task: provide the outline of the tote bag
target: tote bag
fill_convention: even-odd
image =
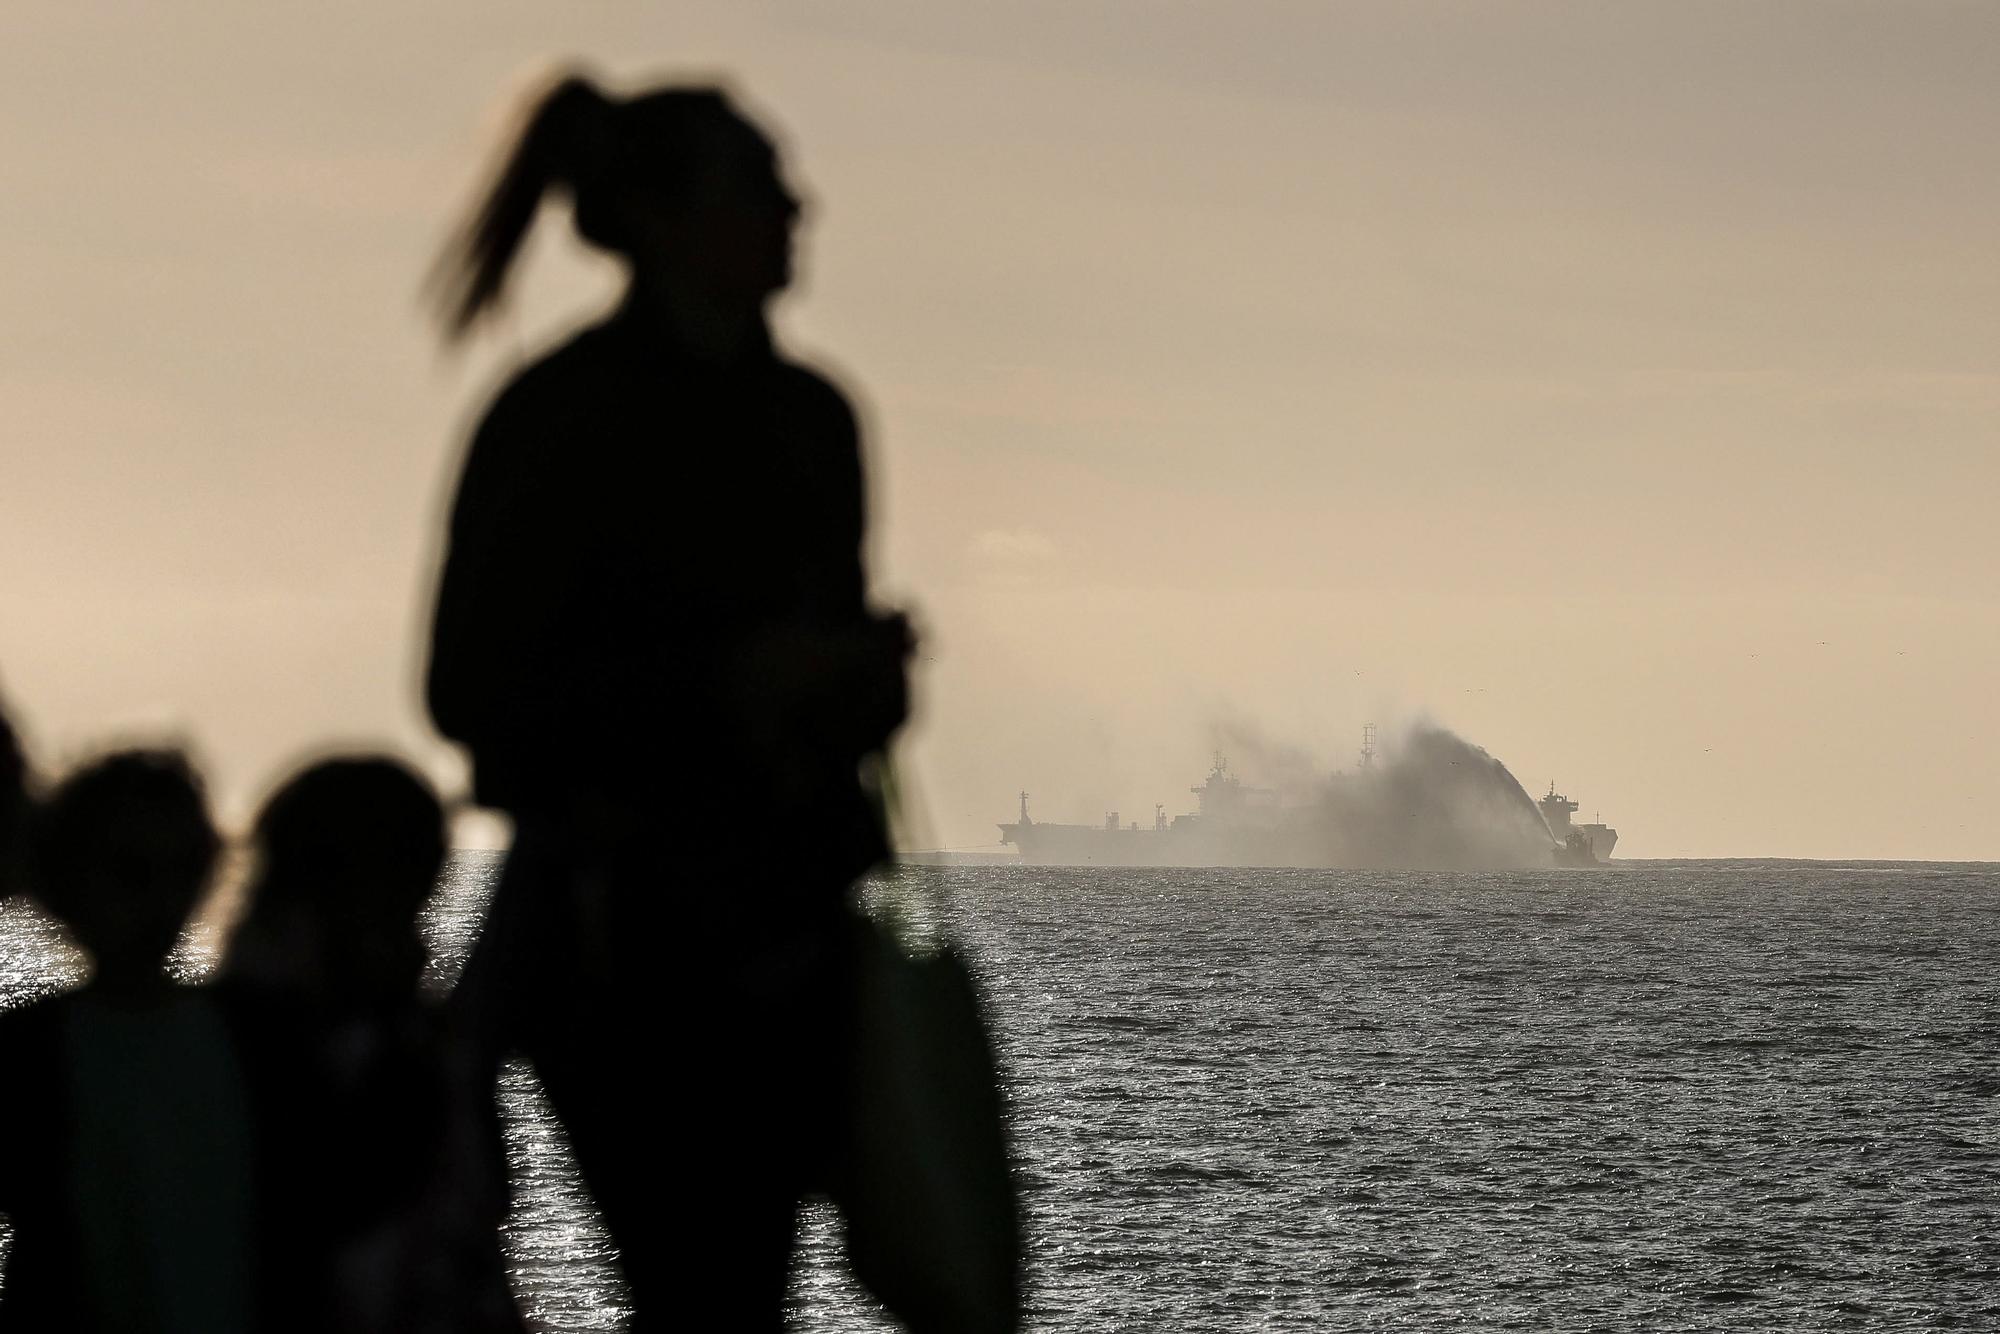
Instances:
[[[916,1334],[1012,1334],[1020,1324],[1022,1236],[1008,1149],[1004,1101],[989,1033],[972,976],[959,951],[941,940],[919,945],[888,923],[856,912],[851,923],[851,1020],[842,1137],[830,1193],[846,1219],[848,1259],[861,1283]]]

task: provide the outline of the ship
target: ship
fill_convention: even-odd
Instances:
[[[1230,770],[1226,759],[1218,753],[1205,782],[1189,790],[1197,797],[1197,811],[1168,818],[1163,804],[1155,804],[1151,821],[1122,823],[1118,810],[1107,813],[1101,826],[1034,821],[1029,812],[1029,792],[1019,792],[1019,821],[1000,825],[1002,843],[1017,847],[1024,862],[1055,865],[1178,866],[1187,865],[1308,865],[1294,839],[1287,840],[1281,806],[1274,791],[1249,786]]]
[[[1548,792],[1537,803],[1556,845],[1555,852],[1557,864],[1567,866],[1588,866],[1602,864],[1610,859],[1618,839],[1618,831],[1600,822],[1573,824],[1571,818],[1579,808],[1579,804],[1556,791],[1552,780]]]
[[[1396,764],[1379,764],[1374,724],[1364,728],[1359,767],[1289,792],[1249,784],[1218,753],[1204,782],[1191,788],[1197,809],[1171,817],[1156,803],[1149,820],[1125,820],[1119,811],[1107,812],[1101,824],[1056,823],[1032,818],[1028,791],[1020,791],[1018,819],[999,825],[1002,843],[1017,849],[1021,862],[1044,865],[1127,866],[1351,867],[1477,870],[1599,864],[1609,857],[1618,833],[1603,824],[1572,825],[1577,805],[1554,791],[1537,803],[1497,759],[1439,729],[1415,730]]]

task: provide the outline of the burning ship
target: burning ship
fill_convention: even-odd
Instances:
[[[1601,823],[1572,824],[1571,817],[1580,808],[1578,803],[1557,792],[1552,780],[1548,793],[1536,803],[1556,845],[1555,852],[1557,865],[1587,866],[1608,862],[1618,839],[1618,831]]]
[[[1054,865],[1344,867],[1478,870],[1598,864],[1609,857],[1618,832],[1600,823],[1572,825],[1577,803],[1553,791],[1536,803],[1498,760],[1439,728],[1417,728],[1394,761],[1378,764],[1375,727],[1365,727],[1359,769],[1320,780],[1307,790],[1286,793],[1245,783],[1218,753],[1205,782],[1190,789],[1198,809],[1169,818],[1163,805],[1155,805],[1149,822],[1126,821],[1114,810],[1098,825],[1050,823],[1031,818],[1028,792],[1020,792],[1019,819],[999,826],[1002,842],[1016,847],[1023,862]]]

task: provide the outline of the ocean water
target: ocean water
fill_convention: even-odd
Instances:
[[[1288,871],[905,867],[874,890],[935,911],[977,959],[1007,1071],[1032,1252],[1031,1328],[1046,1330],[2000,1330],[2000,866],[1653,861],[1582,871],[1490,875]],[[511,1070],[503,1087],[520,1200],[506,1239],[523,1302],[551,1329],[617,1329],[622,1312],[612,1256],[527,1070]],[[807,1205],[794,1288],[798,1329],[858,1332],[891,1329],[841,1272],[837,1219]],[[0,1005],[42,989],[66,966],[54,935],[24,911],[0,909]],[[431,926],[443,979],[470,942],[498,860],[460,856]]]

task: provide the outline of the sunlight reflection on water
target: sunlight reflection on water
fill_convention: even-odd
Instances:
[[[1033,1248],[1033,1328],[1052,1330],[1442,1327],[1489,1329],[2000,1328],[2000,867],[1634,862],[1603,871],[1500,875],[996,868],[900,872],[944,896],[954,931],[976,952],[1013,1085],[1013,1112]],[[528,1071],[511,1067],[502,1089],[518,1191],[506,1241],[523,1301],[553,1329],[614,1329],[623,1317],[613,1257]],[[844,1275],[830,1211],[807,1207],[794,1289],[797,1327],[857,1334],[890,1328]],[[442,982],[464,954],[500,862],[490,855],[459,855],[430,926]],[[0,1004],[53,986],[60,944],[44,923],[0,907]]]

